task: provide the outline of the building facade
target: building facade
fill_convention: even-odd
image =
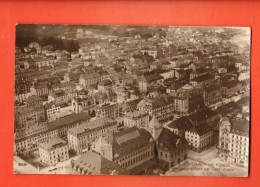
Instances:
[[[58,139],[51,139],[46,142],[39,144],[39,153],[41,161],[47,164],[48,165],[54,165],[58,163],[66,160],[69,159],[68,146],[66,142],[64,140],[60,139],[56,138]]]
[[[143,111],[142,111],[134,110],[136,111],[126,113],[125,115],[124,113],[124,126],[131,127],[135,126],[141,128],[141,127],[143,128],[148,126],[149,120],[149,114],[147,112]]]
[[[89,121],[91,122],[84,123],[79,126],[69,129],[68,134],[68,141],[69,149],[74,151],[78,154],[83,153],[81,152],[86,150],[90,150],[91,144],[97,139],[105,135],[110,131],[114,132],[117,131],[117,122],[114,120],[107,118],[102,118],[94,121]]]
[[[107,103],[105,104],[97,105],[95,108],[96,113],[96,117],[99,118],[109,118],[114,119],[119,116],[119,107],[117,103]]]
[[[249,161],[249,121],[245,119],[235,118],[232,119],[224,118],[221,121],[219,130],[219,134],[218,155],[220,159],[236,165],[244,166],[248,167]]]

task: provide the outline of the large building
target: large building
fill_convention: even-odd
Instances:
[[[101,78],[100,74],[99,74],[95,72],[88,74],[86,74],[82,75],[79,80],[80,85],[81,85],[85,88],[89,86],[98,84],[101,80]]]
[[[70,102],[71,102],[72,99],[77,96],[77,93],[73,91],[71,92],[66,92],[62,90],[58,90],[60,91],[53,92],[48,95],[48,102],[52,102],[52,100],[55,104],[59,105],[62,104],[66,104]]]
[[[207,106],[217,103],[222,101],[222,97],[221,86],[219,85],[214,84],[207,86],[203,88],[202,97],[203,95],[204,104]]]
[[[114,132],[117,131],[117,122],[114,120],[107,118],[102,118],[94,121],[89,121],[91,122],[84,123],[76,127],[69,129],[68,134],[68,139],[69,149],[74,151],[79,154],[80,153],[84,152],[85,150],[89,150],[93,142],[100,137],[104,136],[105,135],[110,131]]]
[[[140,92],[141,91],[142,92],[146,92],[148,91],[148,87],[162,84],[164,79],[164,77],[158,74],[154,74],[152,75],[147,76],[143,76],[139,79],[138,83]]]
[[[15,120],[18,127],[23,127],[33,125],[37,123],[44,122],[46,118],[45,117],[45,112],[43,107],[37,106],[29,106],[25,107],[19,107],[15,108]]]
[[[175,133],[186,139],[189,144],[190,148],[194,150],[199,152],[212,145],[217,141],[218,133],[218,128],[219,118],[220,116],[216,113],[208,109],[204,109],[187,116],[183,116],[177,119],[168,125],[169,129],[170,129]]]
[[[68,147],[67,143],[64,140],[57,138],[53,139],[51,139],[43,143],[39,144],[39,154],[41,161],[47,164],[48,165],[54,165],[59,162],[65,161],[65,160],[69,159]]]
[[[73,98],[72,103],[71,102],[73,112],[76,113],[85,112],[91,115],[94,113],[95,101],[93,97],[91,96],[86,96],[88,97],[80,98]]]
[[[132,127],[122,131],[108,135],[107,137],[101,137],[93,144],[92,149],[93,151],[97,152],[109,160],[120,165],[120,166],[128,171],[133,174],[139,174],[137,173],[143,171],[147,168],[155,164],[154,159],[155,150],[153,137],[151,135],[147,130],[143,129],[139,129],[136,127]]]
[[[96,115],[97,118],[109,118],[114,119],[119,116],[119,107],[117,103],[105,103],[107,104],[102,104],[98,105],[95,107]]]
[[[54,105],[56,104],[53,102],[51,102],[44,105],[44,107],[47,121],[49,121],[50,122],[55,120],[59,118],[60,116],[60,111],[61,113],[60,108],[62,108],[58,105]]]
[[[162,124],[157,121],[155,117],[149,122],[149,124],[147,130],[151,133],[156,143],[155,144],[155,158],[159,160],[159,164],[166,170],[178,164],[187,159],[188,155],[188,144],[186,140],[182,137],[176,134],[168,129],[163,127]]]
[[[78,174],[90,174],[101,175],[99,174],[106,175],[112,175],[127,174],[127,172],[116,163],[114,163],[96,152],[89,151],[77,158],[75,161],[71,162],[72,169]]]
[[[166,99],[162,97],[157,97],[159,98],[145,98],[140,101],[137,106],[137,109],[140,110],[148,112],[151,119],[154,115],[156,117],[159,122],[165,122],[172,119],[174,112],[174,101],[172,100],[166,100]]]
[[[126,113],[124,116],[124,126],[131,127],[136,126],[140,128],[143,127],[143,128],[148,126],[149,120],[149,114],[147,112],[143,111],[135,110],[136,111]]]
[[[226,118],[224,118],[221,120],[219,132],[219,142],[218,147],[219,149],[218,154],[221,160],[227,161],[227,162],[238,165],[245,166],[247,167],[249,163],[249,122],[247,119],[239,118],[236,117],[232,119]]]
[[[188,98],[184,96],[179,95],[177,96],[166,96],[151,98],[145,98],[140,101],[137,106],[137,109],[140,110],[148,112],[151,117],[155,116],[159,122],[165,122],[170,120],[173,119],[174,114],[187,114],[189,109],[188,100]]]
[[[191,79],[190,83],[191,83],[193,87],[199,87],[211,85],[214,82],[215,78],[213,75],[209,74],[202,74],[204,75],[200,75],[192,79]]]
[[[89,116],[85,113],[80,113],[78,114],[73,114],[48,123],[36,124],[34,125],[29,128],[23,128],[15,131],[15,143],[14,148],[15,150],[15,154],[25,154],[29,152],[38,148],[39,143],[42,143],[52,138],[61,137],[63,137],[67,135],[67,130],[78,125],[85,121],[89,121]]]

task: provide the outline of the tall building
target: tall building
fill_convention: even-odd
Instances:
[[[249,163],[249,123],[248,119],[238,118],[237,117],[232,119],[224,118],[221,121],[219,131],[219,135],[218,154],[221,160],[227,161],[227,162],[238,165],[245,166],[247,167]]]

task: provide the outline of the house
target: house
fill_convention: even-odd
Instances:
[[[39,152],[40,160],[46,164],[49,165],[54,165],[58,163],[69,159],[68,146],[66,142],[66,141],[63,140],[58,138],[53,138],[55,139],[49,139],[48,141],[39,144]]]
[[[24,99],[24,103],[28,106],[42,106],[43,104],[43,99],[40,97],[36,95],[31,95],[33,96],[29,96],[25,101]]]
[[[46,120],[45,115],[44,108],[41,106],[28,106],[24,107],[16,107],[15,110],[15,120],[16,124],[20,127],[27,127],[33,125],[37,123],[43,122]]]
[[[117,131],[117,122],[114,120],[107,118],[101,118],[93,121],[87,122],[83,122],[83,123],[68,130],[67,137],[68,135],[68,141],[69,149],[74,151],[78,154],[82,153],[85,150],[90,150],[90,148],[94,141],[108,133],[108,131],[112,131],[113,132]]]
[[[198,87],[207,86],[211,84],[215,81],[215,77],[213,75],[209,74],[202,74],[204,75],[200,75],[190,80],[190,84],[191,83],[193,87]]]
[[[190,148],[194,150],[199,152],[213,144],[213,131],[211,127],[207,124],[205,123],[201,124],[197,124],[192,121],[188,116],[183,116],[167,126],[171,129],[177,134],[183,137],[186,139],[188,143]]]
[[[203,87],[202,96],[203,96],[204,104],[207,106],[218,103],[218,102],[222,102],[222,97],[221,86],[217,84],[213,84]]]
[[[182,137],[185,137],[188,142],[189,142],[190,148],[196,151],[201,151],[206,148],[210,146],[217,141],[220,116],[220,115],[209,109],[205,108],[188,115],[186,115],[179,118],[173,121],[173,122],[168,125],[168,128],[172,130],[174,132]]]
[[[236,94],[238,92],[242,90],[242,85],[239,81],[235,80],[231,80],[233,81],[228,81],[222,82],[222,96],[226,98]]]
[[[55,104],[59,105],[62,104],[66,104],[70,102],[71,102],[72,99],[77,96],[77,93],[75,91],[71,92],[66,92],[62,90],[58,90],[60,91],[53,92],[48,95],[48,102],[52,102],[52,100]]]
[[[175,70],[174,74],[177,79],[180,80],[189,79],[189,78],[190,74],[189,76],[190,70],[179,69],[175,69]]]
[[[119,117],[119,107],[117,103],[106,103],[104,104],[100,104],[95,107],[96,117],[99,118],[107,118],[116,119],[114,118]]]
[[[106,79],[98,83],[98,90],[103,91],[107,90],[108,89],[112,88],[113,83],[112,83],[111,79]]]
[[[135,126],[139,128],[143,128],[148,126],[149,120],[149,114],[147,112],[138,110],[134,110],[136,111],[130,112],[125,113],[123,117],[124,119],[124,126],[129,127],[131,127]]]
[[[80,85],[81,85],[85,88],[92,85],[98,84],[101,80],[100,74],[99,74],[95,72],[95,73],[81,75],[80,79],[79,80]]]
[[[130,101],[123,102],[120,108],[120,116],[124,116],[124,114],[128,112],[132,112],[136,110],[137,108],[138,103],[143,99],[137,98],[139,99],[135,99]]]
[[[163,78],[164,80],[163,76],[162,76],[158,74],[151,74],[153,75],[143,76],[141,77],[138,82],[139,90],[142,92],[147,92],[148,87],[162,84],[163,82]]]
[[[148,112],[150,117],[151,118],[155,116],[159,122],[166,122],[172,119],[173,118],[174,110],[174,106],[175,104],[173,99],[169,98],[169,99],[161,97],[156,97],[158,98],[145,98],[140,101],[137,106],[137,109],[140,110]]]
[[[52,121],[56,120],[56,119],[60,118],[60,111],[61,113],[60,108],[61,108],[60,105],[56,105],[53,101],[49,103],[46,103],[44,106],[44,108],[47,121],[51,122]]]

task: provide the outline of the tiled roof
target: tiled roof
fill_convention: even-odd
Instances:
[[[177,135],[173,132],[166,128],[162,128],[162,130],[157,140],[157,142],[158,148],[162,147],[163,149],[172,150],[176,149],[178,146],[178,144],[184,146],[182,145],[187,145],[187,141],[183,138]]]
[[[115,121],[109,118],[102,118],[92,121],[88,122],[84,122],[84,123],[78,126],[74,127],[68,130],[70,131],[67,132],[74,134],[79,134],[83,133],[87,130],[91,130],[99,128],[105,126],[105,125],[114,123]]]
[[[94,152],[88,151],[77,159],[77,160],[74,161],[74,169],[76,165],[77,166],[87,173],[90,174],[110,174],[113,172],[111,171],[117,170],[115,171],[119,173],[117,174],[122,174],[126,172],[125,170],[121,168],[118,164],[112,162],[102,156],[101,155]]]
[[[90,117],[85,113],[80,113],[76,114],[72,114],[58,119],[52,122],[47,123],[46,125],[48,128],[49,129],[54,129],[64,126],[71,124],[73,124],[84,121],[88,120]]]
[[[201,136],[211,131],[212,131],[212,129],[208,124],[204,123],[203,124],[197,125],[193,125],[191,129],[188,131],[194,132],[194,133],[199,135]]]
[[[190,120],[194,122],[195,121],[200,122],[210,118],[217,115],[217,113],[208,108],[204,108],[204,109],[198,111],[190,115],[189,114],[189,118],[192,119]]]
[[[136,109],[138,104],[142,99],[134,99],[136,100],[129,101],[125,103],[122,104],[122,110],[123,112],[128,111],[132,111],[130,110]]]
[[[177,119],[169,124],[168,127],[177,129],[185,131],[191,128],[193,124],[192,123],[188,116],[184,116],[182,117],[178,119]]]
[[[114,133],[113,136],[112,142],[113,153],[114,157],[116,154],[120,156],[121,155],[127,154],[131,152],[149,144],[153,139],[151,135],[147,130],[143,129],[139,129],[136,127],[131,127],[120,132]]]

